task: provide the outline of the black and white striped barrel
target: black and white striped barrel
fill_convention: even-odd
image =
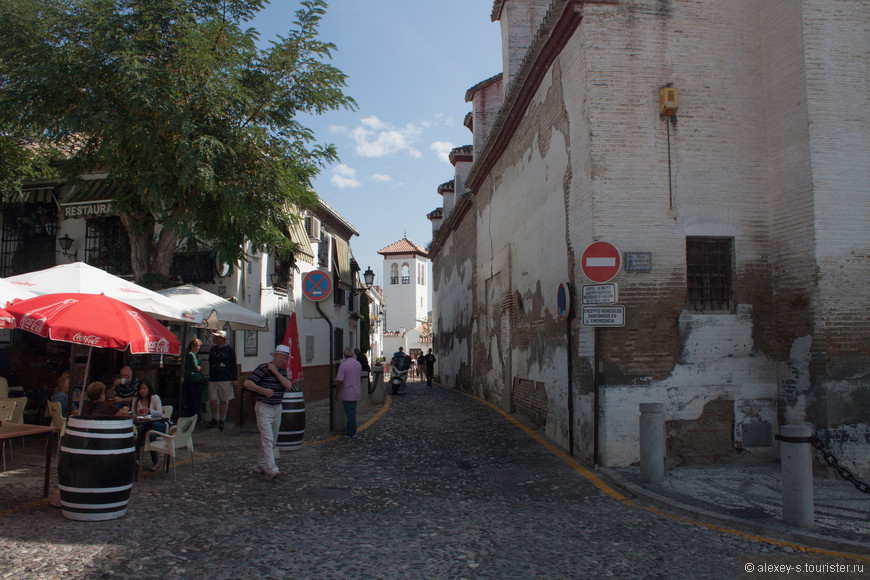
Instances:
[[[90,417],[70,417],[60,447],[58,462],[58,473],[62,513],[68,519],[86,521],[98,521],[114,519],[125,515],[132,487],[136,462],[136,453],[132,419],[125,419]]]
[[[282,402],[282,415],[278,437],[276,445],[281,450],[292,450],[300,447],[304,437],[305,423],[305,410],[303,392],[285,391]]]

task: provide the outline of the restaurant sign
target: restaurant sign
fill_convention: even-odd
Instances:
[[[86,219],[113,215],[113,200],[98,201],[72,204],[62,204],[63,210],[63,219]]]

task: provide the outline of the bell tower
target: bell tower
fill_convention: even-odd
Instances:
[[[410,330],[420,325],[420,321],[425,319],[429,312],[428,295],[428,254],[425,249],[407,239],[406,235],[402,239],[378,251],[384,257],[383,272],[383,294],[386,305],[386,331]]]

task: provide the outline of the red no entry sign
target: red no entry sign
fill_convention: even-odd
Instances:
[[[584,275],[592,281],[598,283],[604,283],[609,281],[614,278],[619,271],[621,264],[620,254],[617,248],[608,242],[599,241],[591,244],[586,248],[582,256],[581,267]]]
[[[302,285],[303,295],[307,298],[313,301],[321,301],[327,298],[331,294],[332,281],[328,272],[317,270],[313,270],[304,276]]]

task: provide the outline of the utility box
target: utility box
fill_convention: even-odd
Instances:
[[[662,87],[660,90],[660,115],[667,116],[671,116],[675,115],[678,105],[678,92],[676,88],[670,87]]]

